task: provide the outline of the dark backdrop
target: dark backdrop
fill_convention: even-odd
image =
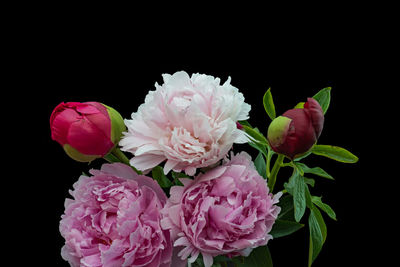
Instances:
[[[23,96],[23,119],[30,132],[29,139],[31,143],[24,159],[30,161],[19,171],[28,172],[30,178],[24,181],[24,197],[30,205],[22,207],[25,226],[20,228],[21,238],[30,240],[35,256],[23,260],[46,262],[45,266],[69,266],[61,259],[60,252],[63,241],[58,229],[60,217],[64,209],[64,201],[81,172],[100,165],[100,160],[90,165],[73,161],[65,155],[60,145],[50,139],[49,118],[53,108],[62,101],[98,101],[113,107],[125,118],[129,118],[131,113],[135,112],[149,90],[154,90],[154,82],[162,83],[161,74],[185,70],[190,74],[198,72],[220,77],[223,83],[230,75],[233,83],[244,95],[247,103],[251,104],[250,123],[257,126],[265,135],[270,121],[266,116],[262,103],[263,94],[271,86],[278,115],[327,86],[332,87],[332,98],[319,143],[337,145],[348,149],[361,158],[357,164],[345,164],[311,155],[305,162],[310,166],[320,166],[334,177],[335,181],[316,178],[316,187],[312,189],[312,195],[322,195],[325,202],[331,205],[336,212],[338,221],[332,221],[325,215],[328,231],[328,237],[320,255],[313,266],[352,266],[363,261],[370,253],[367,226],[359,220],[364,217],[365,198],[359,195],[371,178],[364,170],[366,166],[365,139],[359,137],[369,134],[362,111],[363,102],[366,95],[361,82],[370,77],[364,71],[368,61],[357,39],[348,32],[340,34],[333,28],[324,28],[318,36],[299,30],[273,37],[266,31],[245,32],[239,36],[233,31],[227,36],[221,33],[216,36],[202,34],[181,36],[174,28],[170,37],[164,30],[149,29],[146,35],[137,35],[135,31],[123,32],[108,28],[100,30],[74,28],[70,30],[68,25],[55,26],[45,23],[36,28],[27,27],[22,39],[31,45],[18,44],[15,66],[24,74],[15,81],[15,92],[19,95],[19,86],[27,89]],[[306,266],[308,255],[308,231],[306,227],[293,235],[270,241],[269,245],[275,266]],[[289,174],[283,170],[280,174],[277,186],[281,186]],[[235,145],[234,150],[245,149],[255,157],[256,153],[249,147]]]

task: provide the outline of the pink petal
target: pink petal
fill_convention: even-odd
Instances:
[[[150,154],[146,154],[144,155],[136,156],[131,159],[130,162],[131,165],[140,170],[147,170],[152,168],[156,166],[166,159],[165,156],[159,155]]]
[[[203,259],[205,267],[211,267],[213,263],[213,258],[210,254],[204,253],[202,253],[203,257]]]

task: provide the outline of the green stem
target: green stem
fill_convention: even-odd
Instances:
[[[120,160],[115,156],[111,153],[108,154],[103,157],[107,162],[111,163],[120,162]]]
[[[278,154],[278,156],[275,162],[268,181],[268,186],[270,190],[270,192],[274,192],[273,191],[277,177],[277,175],[282,165],[284,159],[284,155]]]
[[[116,157],[119,161],[133,168],[136,173],[138,174],[142,174],[142,172],[138,170],[133,166],[132,167],[129,160],[126,156],[118,147],[116,147],[112,150],[111,154]]]
[[[266,160],[266,175],[269,180],[270,174],[270,162],[273,155],[273,153],[272,153],[270,148],[268,146],[268,152]]]
[[[120,162],[124,163],[125,164],[130,165],[129,160],[123,152],[117,147],[115,147],[112,151],[111,153],[120,160]]]

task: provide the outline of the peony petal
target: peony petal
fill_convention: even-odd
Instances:
[[[189,241],[186,237],[181,237],[177,239],[174,243],[174,247],[181,246],[189,246],[191,245]]]
[[[167,175],[171,169],[172,169],[180,162],[176,161],[170,159],[168,160],[167,160],[164,166],[164,174]]]
[[[181,206],[179,205],[174,205],[176,206],[169,207],[168,212],[169,213],[169,217],[174,224],[178,226],[180,225],[180,221],[181,217],[180,214],[181,210]]]
[[[145,155],[136,156],[131,159],[130,162],[131,165],[140,170],[147,170],[152,168],[156,166],[166,159],[165,156],[159,155],[147,154],[143,154]]]
[[[213,259],[212,255],[203,252],[202,254],[203,258],[204,266],[207,267],[211,267],[213,263]]]
[[[169,201],[172,203],[179,203],[183,194],[184,190],[184,187],[182,186],[172,186],[170,189],[170,196]]]
[[[173,248],[173,253],[171,261],[171,267],[186,267],[187,265],[187,260],[182,260],[179,256],[178,258],[178,254],[181,249],[181,247],[177,247]]]

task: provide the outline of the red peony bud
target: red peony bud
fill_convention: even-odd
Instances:
[[[88,162],[104,156],[110,152],[119,141],[123,131],[125,130],[123,120],[119,113],[113,109],[98,102],[88,102],[82,103],[76,102],[60,103],[52,113],[50,118],[51,138],[61,144],[68,155],[75,160],[83,162]]]
[[[313,146],[319,137],[323,129],[324,117],[322,109],[318,102],[312,98],[308,98],[306,103],[304,103],[304,108],[297,108],[286,111],[286,112],[272,121],[268,129],[268,140],[273,150],[278,153],[283,154],[293,159],[297,156],[306,152]]]

